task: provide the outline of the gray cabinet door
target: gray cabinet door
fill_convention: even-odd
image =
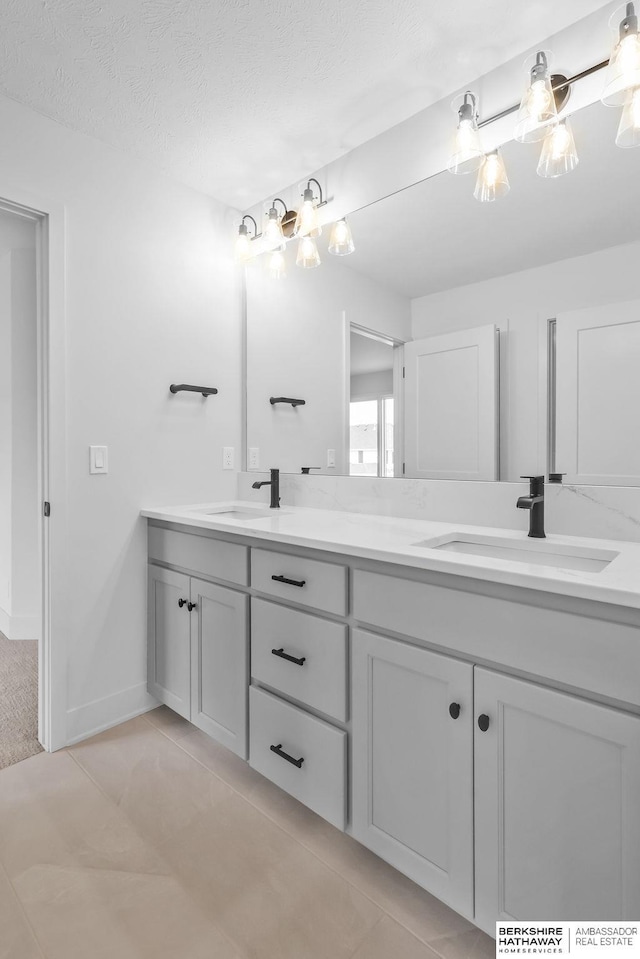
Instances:
[[[210,736],[243,758],[247,759],[248,713],[248,685],[249,681],[248,658],[249,639],[248,630],[248,597],[243,593],[191,578],[191,602],[196,604],[191,614],[191,721]]]
[[[357,629],[352,638],[353,742],[353,831],[354,837],[422,886],[466,916],[473,916],[473,839],[472,754],[473,734],[472,665]]]
[[[190,587],[189,579],[186,575],[150,565],[148,571],[148,691],[160,701],[185,718],[190,720],[190,617],[187,605]]]
[[[640,819],[637,806],[640,793],[640,718],[549,689],[475,667],[475,717],[488,716],[489,727],[483,732],[475,722],[476,856],[476,922],[487,932],[494,935],[496,920],[528,920],[534,917],[556,917],[571,921],[599,916],[611,921],[636,919],[640,913]]]

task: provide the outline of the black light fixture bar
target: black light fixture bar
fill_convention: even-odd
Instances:
[[[551,86],[554,94],[566,91],[564,99],[563,106],[568,96],[568,92],[574,83],[591,75],[607,67],[610,59],[606,59],[568,78],[559,74],[552,75],[551,80]],[[494,122],[512,114],[518,111],[520,104],[518,103],[478,123],[478,128],[480,129]]]
[[[218,388],[206,387],[184,384],[171,384],[169,389],[172,394],[184,391],[189,392],[201,393],[204,398],[218,393]]]
[[[285,404],[289,404],[294,407],[305,405],[306,401],[303,399],[292,398],[286,397],[270,397],[270,404],[273,405],[282,403]]]

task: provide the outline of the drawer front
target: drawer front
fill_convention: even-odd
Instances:
[[[251,672],[254,678],[280,691],[297,700],[341,721],[347,721],[347,627],[309,614],[254,598],[252,604]]]
[[[255,687],[250,687],[250,765],[256,770],[341,830],[345,829],[346,817],[346,733]],[[283,753],[298,764],[290,762]],[[270,747],[278,747],[279,753]]]
[[[198,574],[245,586],[248,585],[248,551],[247,547],[207,537],[200,536],[150,525],[148,529],[148,553],[149,559],[191,570]]]
[[[474,660],[481,659],[591,693],[640,706],[640,630],[632,626],[600,620],[579,614],[554,610],[356,569],[353,575],[353,615],[356,620],[456,651]]]
[[[251,584],[256,589],[275,596],[342,616],[347,614],[347,571],[345,567],[297,556],[260,549],[251,549]]]

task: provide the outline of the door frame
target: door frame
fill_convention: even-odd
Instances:
[[[38,739],[46,751],[53,751],[66,745],[67,688],[66,667],[66,638],[68,634],[67,571],[68,537],[66,400],[65,243],[64,206],[58,202],[34,195],[1,178],[0,183],[0,209],[33,221],[36,229],[36,266],[37,300],[36,336],[37,388],[37,442],[39,522],[38,547],[38,577],[41,600],[41,626],[38,641]],[[50,517],[44,517],[44,502],[50,503]]]

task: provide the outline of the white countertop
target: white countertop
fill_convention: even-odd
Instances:
[[[261,541],[323,550],[343,556],[371,559],[416,568],[640,609],[640,544],[627,542],[547,534],[546,539],[532,540],[522,531],[299,507],[284,506],[278,510],[270,510],[262,504],[233,501],[142,509],[142,516],[152,519],[247,536]],[[416,545],[424,540],[435,540],[434,546],[456,537],[484,537],[488,540],[507,540],[510,547],[524,546],[536,552],[557,550],[567,555],[584,550],[609,551],[618,554],[599,572],[566,569],[477,555],[469,555]],[[206,510],[238,509],[257,510],[258,514],[235,519],[223,513],[207,513]]]

